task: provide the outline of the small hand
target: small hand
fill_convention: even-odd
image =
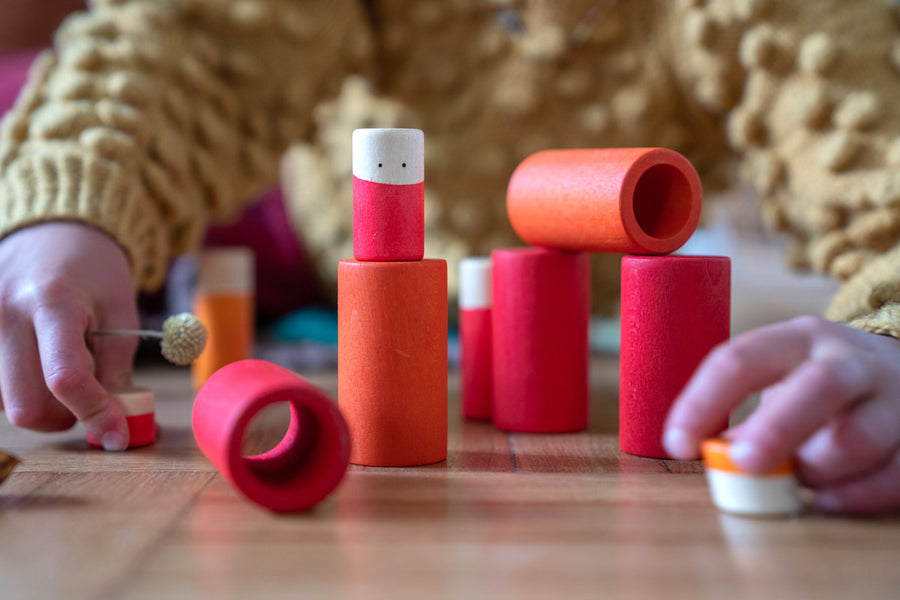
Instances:
[[[41,431],[67,430],[77,419],[109,450],[122,450],[128,445],[128,429],[122,409],[104,389],[130,383],[132,361],[137,342],[133,337],[90,340],[93,352],[88,347],[84,333],[90,329],[113,328],[136,328],[138,324],[133,282],[126,254],[111,237],[89,226],[65,221],[35,225],[14,233],[0,242],[0,401],[9,421],[16,426]]]
[[[706,358],[674,404],[667,421],[663,444],[675,458],[697,458],[700,441],[715,434],[715,427],[751,393],[762,390],[760,406],[742,423],[725,434],[734,441],[731,458],[748,472],[763,473],[787,457],[796,456],[800,480],[817,490],[816,502],[822,509],[851,512],[876,512],[900,506],[900,341],[813,317],[803,317],[748,332],[718,347]]]

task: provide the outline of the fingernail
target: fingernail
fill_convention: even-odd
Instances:
[[[815,505],[820,509],[827,512],[843,512],[846,503],[837,495],[831,492],[825,491],[819,491],[815,497]]]
[[[666,430],[663,439],[663,444],[665,448],[672,457],[685,458],[695,456],[696,452],[696,446],[693,442],[693,438],[684,430],[679,428],[674,427]]]
[[[832,435],[830,430],[826,428],[818,431],[803,444],[796,453],[807,462],[812,463],[826,464],[833,461],[831,457],[835,444],[832,440]]]
[[[120,433],[115,431],[111,431],[104,434],[101,439],[101,443],[105,451],[124,451],[126,448],[126,442],[125,437]]]
[[[730,446],[729,455],[733,462],[743,469],[752,472],[756,471],[759,460],[759,451],[756,445],[747,441],[737,441]]]

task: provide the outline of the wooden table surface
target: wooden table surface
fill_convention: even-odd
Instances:
[[[138,372],[135,382],[156,388],[161,436],[155,446],[116,454],[86,448],[81,429],[53,435],[20,431],[0,422],[0,446],[19,455],[24,462],[0,488],[0,599],[119,598],[131,599],[228,598],[626,598],[631,599],[692,598],[900,598],[900,518],[856,519],[809,514],[793,520],[751,520],[719,514],[712,504],[698,463],[644,459],[621,454],[616,441],[617,363],[612,359],[597,359],[593,365],[592,425],[589,432],[569,435],[509,435],[483,423],[463,422],[458,416],[456,376],[450,378],[451,422],[449,457],[445,463],[416,469],[351,468],[338,490],[312,513],[289,516],[271,514],[248,502],[216,473],[195,445],[190,425],[192,395],[187,370],[157,368]],[[262,416],[253,436],[260,440],[283,426],[279,414]],[[337,379],[330,374],[309,378],[333,393]]]

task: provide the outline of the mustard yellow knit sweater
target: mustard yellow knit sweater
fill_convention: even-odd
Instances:
[[[366,37],[353,34],[365,30],[358,1],[243,0],[232,2],[197,0],[96,0],[91,11],[71,17],[57,33],[54,51],[47,51],[37,59],[28,84],[0,131],[0,236],[47,219],[83,220],[111,234],[128,252],[139,287],[150,290],[162,282],[169,257],[195,247],[210,220],[233,215],[238,207],[277,179],[278,158],[290,142],[304,135],[314,103],[322,96],[335,91],[346,73],[365,52]]]
[[[0,129],[0,237],[42,220],[71,219],[89,223],[111,234],[128,251],[138,285],[149,290],[161,283],[169,258],[196,246],[209,221],[227,217],[277,178],[278,157],[293,140],[316,141],[340,113],[312,109],[337,93],[349,72],[364,71],[378,96],[396,99],[430,135],[429,178],[440,199],[437,228],[450,233],[445,246],[461,253],[481,252],[489,230],[505,227],[501,191],[514,165],[530,152],[547,147],[665,145],[686,153],[708,179],[745,179],[758,189],[768,221],[797,239],[796,264],[829,273],[845,282],[826,316],[872,332],[900,336],[900,109],[895,101],[900,88],[900,11],[882,0],[798,0],[636,1],[625,3],[573,0],[556,4],[542,0],[385,0],[369,3],[352,0],[94,0],[90,12],[70,18],[58,33],[54,49],[39,57],[28,86]],[[337,198],[306,193],[303,215],[326,228]]]

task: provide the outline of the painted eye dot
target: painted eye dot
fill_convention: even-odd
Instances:
[[[378,167],[380,168],[382,167],[382,163],[378,163]]]
[[[402,163],[402,167],[406,168],[404,167],[406,167],[406,163],[404,163],[406,162]]]

